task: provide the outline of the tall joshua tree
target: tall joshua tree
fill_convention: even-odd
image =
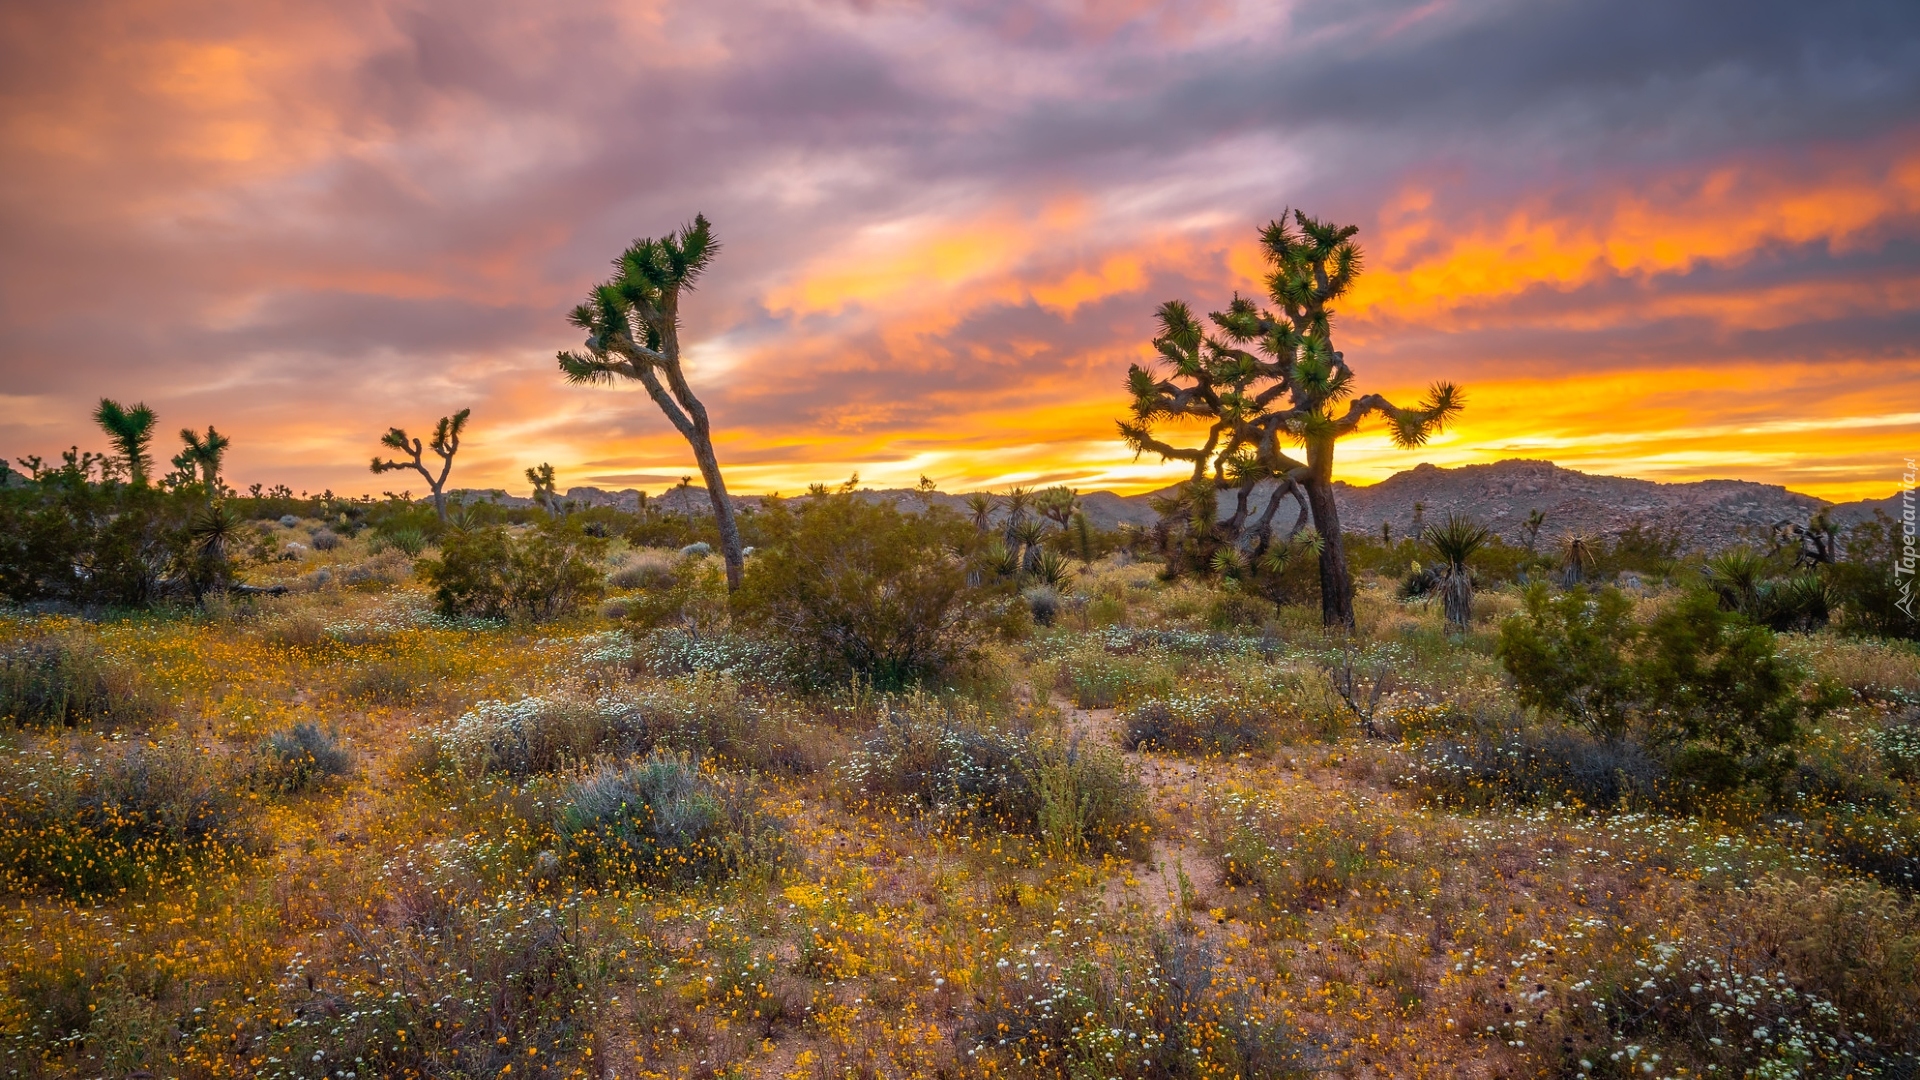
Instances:
[[[690,292],[719,249],[706,218],[698,214],[693,223],[663,237],[638,239],[615,260],[615,276],[593,288],[586,301],[569,314],[574,325],[588,332],[584,352],[563,351],[558,354],[559,369],[572,383],[612,383],[621,378],[639,381],[664,415],[690,445],[705,481],[715,516],[729,589],[739,589],[743,568],[742,546],[733,510],[714,450],[708,413],[687,382],[682,366],[679,309],[682,292]]]
[[[1397,445],[1417,448],[1461,409],[1461,394],[1451,383],[1436,382],[1420,405],[1403,409],[1377,393],[1354,397],[1353,373],[1332,339],[1332,303],[1346,293],[1362,269],[1361,250],[1352,240],[1358,228],[1319,221],[1297,211],[1270,223],[1259,233],[1263,252],[1273,269],[1265,284],[1277,315],[1236,293],[1226,310],[1210,314],[1205,325],[1181,300],[1164,303],[1157,313],[1161,331],[1152,343],[1168,370],[1161,374],[1135,364],[1128,375],[1133,417],[1118,424],[1122,436],[1134,450],[1192,463],[1193,526],[1208,529],[1214,542],[1233,548],[1230,561],[1267,551],[1273,517],[1283,498],[1305,499],[1293,532],[1303,529],[1309,510],[1320,541],[1319,570],[1324,624],[1330,627],[1353,627],[1352,587],[1332,487],[1335,445],[1373,415],[1381,416]],[[1176,446],[1155,432],[1163,422],[1204,424],[1207,436],[1199,447]],[[1208,504],[1219,488],[1236,492],[1234,511],[1218,521]],[[1262,481],[1273,481],[1264,512],[1252,519],[1250,501]],[[1282,448],[1281,442],[1304,447],[1304,462]]]
[[[152,463],[148,448],[152,441],[157,415],[142,402],[129,409],[108,398],[102,398],[93,417],[106,433],[117,451],[133,485],[142,487],[146,484]]]
[[[383,445],[410,456],[406,459],[372,458],[371,471],[377,473],[406,469],[412,469],[420,473],[430,488],[439,520],[444,524],[448,521],[445,493],[445,486],[460,443],[460,438],[472,410],[463,409],[456,414],[440,418],[430,442],[424,445],[419,438],[409,438],[405,430],[394,426],[380,439]],[[425,450],[430,450],[442,460],[437,477],[424,460]]]
[[[1070,521],[1079,508],[1079,500],[1077,492],[1063,486],[1057,486],[1040,490],[1033,497],[1034,508],[1043,517],[1052,521],[1063,531],[1067,530]]]

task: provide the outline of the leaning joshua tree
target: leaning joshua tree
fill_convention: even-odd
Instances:
[[[742,546],[733,509],[714,451],[708,414],[687,383],[682,367],[678,309],[682,292],[691,290],[718,250],[706,218],[698,214],[692,224],[666,236],[636,240],[615,262],[615,277],[594,287],[586,302],[572,310],[569,320],[588,333],[584,352],[563,351],[558,354],[559,369],[573,383],[611,383],[622,377],[640,382],[663,414],[690,445],[707,487],[718,530],[729,590],[739,589],[743,568]]]
[[[149,450],[157,415],[142,402],[129,409],[110,399],[101,398],[93,418],[106,433],[118,452],[131,484],[144,487],[151,465]]]
[[[1361,251],[1352,239],[1358,227],[1327,224],[1296,211],[1290,223],[1284,214],[1259,233],[1272,272],[1265,283],[1277,315],[1236,294],[1226,310],[1209,315],[1210,329],[1181,301],[1167,302],[1158,312],[1161,333],[1152,342],[1169,370],[1161,374],[1135,364],[1128,372],[1134,419],[1119,423],[1121,435],[1137,453],[1151,451],[1165,459],[1192,462],[1193,474],[1179,509],[1214,548],[1213,565],[1239,565],[1244,557],[1265,555],[1272,540],[1272,519],[1282,500],[1291,496],[1302,508],[1289,537],[1302,532],[1309,512],[1319,537],[1319,570],[1324,623],[1330,627],[1352,627],[1352,587],[1331,483],[1335,444],[1377,413],[1397,444],[1408,449],[1422,444],[1461,409],[1461,395],[1449,382],[1434,383],[1427,399],[1414,408],[1399,408],[1379,394],[1354,397],[1353,372],[1332,342],[1330,304],[1347,292],[1361,268]],[[1204,424],[1207,435],[1200,446],[1177,446],[1156,434],[1160,425]],[[1214,494],[1223,488],[1236,493],[1232,514],[1219,519]],[[1263,481],[1269,483],[1268,505],[1255,519],[1249,503]],[[1282,443],[1304,447],[1304,462],[1282,449]]]
[[[372,458],[371,471],[379,473],[410,468],[420,473],[430,487],[439,519],[444,525],[448,518],[445,495],[445,486],[460,443],[460,436],[470,415],[471,409],[463,409],[456,414],[440,418],[431,441],[424,446],[419,438],[410,438],[403,429],[396,427],[390,429],[381,439],[382,444],[409,455],[408,460]],[[431,449],[442,461],[437,477],[424,462],[424,451]]]

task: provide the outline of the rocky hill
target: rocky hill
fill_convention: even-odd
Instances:
[[[1677,535],[1685,549],[1713,551],[1764,535],[1783,520],[1804,523],[1819,509],[1829,506],[1835,522],[1844,526],[1870,517],[1876,507],[1898,520],[1903,508],[1901,496],[1837,505],[1775,485],[1729,480],[1666,483],[1583,473],[1542,461],[1517,459],[1447,469],[1424,463],[1373,485],[1335,484],[1344,530],[1378,535],[1385,523],[1395,538],[1411,533],[1417,508],[1428,524],[1443,521],[1448,513],[1466,514],[1489,525],[1508,542],[1522,542],[1524,521],[1534,509],[1545,514],[1539,540],[1544,546],[1572,533],[1608,538],[1634,525]],[[1082,503],[1094,525],[1110,529],[1122,524],[1147,525],[1155,519],[1147,495],[1124,496],[1108,491],[1083,492]],[[649,502],[669,513],[706,514],[709,505],[705,488],[697,486],[654,494]],[[584,505],[607,505],[630,511],[638,508],[639,491],[574,487],[563,496]],[[860,496],[914,510],[923,505],[921,493],[906,489],[863,490]],[[932,502],[965,514],[965,495],[934,492]],[[492,499],[506,505],[530,505],[530,500],[492,491]],[[757,505],[758,496],[739,496],[738,506]],[[1293,510],[1285,507],[1278,520],[1291,521]]]

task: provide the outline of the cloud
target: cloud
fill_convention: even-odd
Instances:
[[[909,483],[924,471],[951,488],[1037,475],[1139,487],[1169,475],[1157,462],[1134,463],[1112,434],[1126,365],[1145,357],[1153,305],[1178,295],[1206,308],[1258,285],[1252,226],[1290,205],[1361,224],[1371,267],[1339,326],[1367,385],[1405,396],[1443,375],[1474,390],[1464,423],[1426,456],[1459,461],[1524,451],[1660,478],[1736,473],[1841,496],[1874,484],[1881,457],[1920,430],[1885,401],[1914,399],[1920,273],[1920,13],[1901,3],[1711,5],[1485,0],[1347,5],[1172,3],[759,4],[350,0],[337,6],[224,0],[79,0],[0,15],[0,385],[0,448],[17,455],[97,442],[84,417],[99,394],[148,399],[165,419],[233,429],[235,476],[316,489],[375,490],[364,464],[379,431],[473,406],[474,446],[460,482],[520,489],[525,464],[548,459],[575,478],[683,475],[688,454],[641,394],[565,387],[552,371],[552,351],[575,343],[562,315],[626,242],[707,212],[726,247],[685,313],[696,373],[742,491],[846,475]],[[1362,439],[1343,458],[1350,479],[1382,476],[1411,457]],[[1815,464],[1806,428],[1767,426],[1765,413],[1833,427]],[[1612,397],[1555,395],[1553,386],[1612,387]]]

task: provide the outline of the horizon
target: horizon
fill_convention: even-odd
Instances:
[[[973,490],[1057,484],[1131,494],[1166,486],[1186,470],[1130,454],[1116,435],[1128,364],[1149,357],[1154,306],[1181,297],[1204,313],[1259,285],[1255,227],[1290,206],[1359,226],[1368,266],[1334,325],[1361,388],[1406,404],[1442,378],[1466,389],[1461,419],[1418,452],[1395,449],[1376,425],[1342,442],[1334,478],[1363,487],[1423,462],[1449,467],[1525,456],[1588,473],[1675,483],[1736,477],[1840,502],[1887,497],[1920,434],[1920,79],[1920,12],[1901,4],[1674,10],[1662,5],[1372,4],[1334,12],[1300,6],[960,7],[556,4],[537,13],[365,0],[340,10],[108,0],[25,12],[0,27],[0,142],[10,164],[0,201],[0,447],[12,458],[105,446],[87,416],[100,396],[156,407],[164,459],[178,427],[214,424],[233,438],[228,482],[379,492],[365,465],[389,425],[418,431],[464,406],[475,412],[452,485],[517,490],[524,467],[551,461],[566,487],[645,488],[697,472],[684,444],[640,391],[565,386],[552,354],[580,343],[564,317],[628,241],[709,215],[723,250],[685,309],[690,375],[713,415],[719,460],[732,491],[758,494],[857,472],[873,485]]]

